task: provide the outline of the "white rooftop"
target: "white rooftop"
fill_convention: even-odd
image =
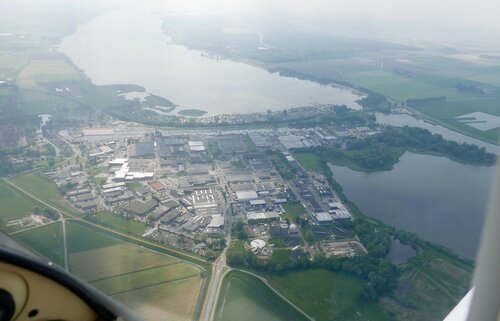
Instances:
[[[223,226],[224,224],[224,219],[222,215],[213,215],[211,221],[207,227],[210,228],[219,228]]]
[[[258,196],[256,192],[252,190],[247,190],[245,191],[240,191],[236,192],[236,196],[239,202],[240,201],[246,201],[258,199]]]
[[[315,216],[318,222],[326,222],[331,221],[333,220],[331,215],[329,213],[323,212],[318,212],[320,213],[315,213]]]

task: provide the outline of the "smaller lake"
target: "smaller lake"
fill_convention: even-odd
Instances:
[[[416,252],[411,246],[402,244],[398,239],[393,239],[391,240],[391,244],[389,252],[386,256],[386,258],[394,264],[398,264],[403,263],[412,257],[416,256]]]
[[[450,248],[468,258],[474,259],[476,254],[483,222],[489,200],[490,190],[493,178],[494,167],[466,165],[451,161],[443,157],[416,154],[406,152],[392,170],[372,173],[358,172],[342,166],[329,165],[335,179],[344,188],[344,194],[360,208],[366,215],[379,219],[389,225],[414,233],[427,240]]]

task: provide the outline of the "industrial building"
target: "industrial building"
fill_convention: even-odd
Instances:
[[[150,213],[158,206],[158,202],[152,199],[145,202],[137,200],[130,202],[124,209],[129,212],[139,216],[144,216]]]
[[[256,191],[252,190],[247,190],[245,191],[237,191],[236,193],[236,197],[239,202],[243,202],[247,201],[256,200],[259,198]]]
[[[312,215],[316,223],[321,224],[329,224],[333,223],[333,220],[332,215],[326,212],[315,212],[317,213],[313,213]]]

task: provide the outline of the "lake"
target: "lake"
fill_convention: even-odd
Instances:
[[[329,165],[335,179],[344,189],[344,194],[360,208],[366,215],[379,219],[387,224],[416,234],[427,240],[450,248],[468,258],[475,259],[484,217],[487,207],[495,167],[464,165],[442,157],[417,154],[406,152],[392,170],[372,173],[357,172],[346,167]]]
[[[351,108],[357,109],[361,107],[354,101],[361,99],[352,90],[322,85],[312,82],[272,74],[261,68],[229,60],[218,60],[207,57],[198,51],[188,49],[182,46],[169,43],[170,39],[161,30],[163,15],[153,13],[154,9],[145,6],[116,9],[96,17],[87,23],[78,27],[75,33],[64,38],[58,49],[69,57],[96,85],[117,84],[135,84],[146,88],[148,92],[165,98],[180,106],[176,109],[204,109],[209,114],[259,112],[316,104],[344,104]]]

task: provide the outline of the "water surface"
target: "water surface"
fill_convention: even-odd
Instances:
[[[354,171],[346,167],[329,165],[335,179],[343,186],[345,195],[352,201],[367,215],[381,220],[389,225],[408,231],[413,232],[429,241],[446,246],[466,257],[473,259],[476,254],[483,221],[489,199],[494,167],[466,165],[451,161],[443,157],[416,154],[407,152],[401,158],[391,171],[368,173]]]
[[[231,113],[240,113],[282,109],[310,105],[315,103],[345,105],[352,108],[361,108],[356,102],[360,97],[354,94],[351,90],[322,85],[312,82],[272,74],[261,68],[233,61],[212,59],[197,51],[169,43],[169,39],[161,29],[162,15],[152,13],[145,2],[143,7],[125,8],[113,10],[99,16],[78,28],[74,34],[64,38],[58,49],[66,55],[91,78],[92,82],[99,85],[114,84],[134,84],[145,87],[147,91],[167,99],[178,105],[179,109],[202,109],[210,114]]]

